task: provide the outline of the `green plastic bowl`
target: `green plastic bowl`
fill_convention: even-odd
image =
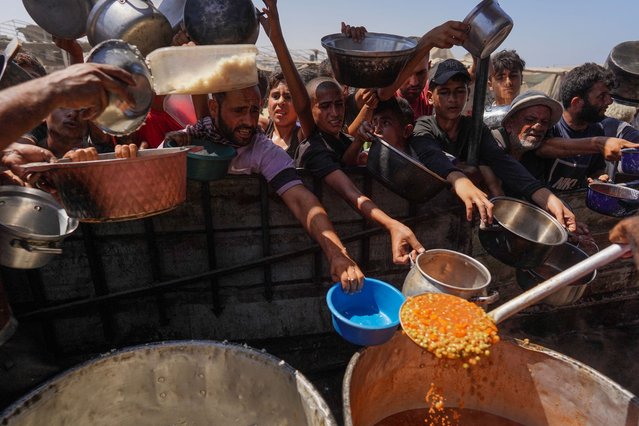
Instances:
[[[233,146],[212,143],[207,141],[195,140],[191,143],[199,146],[203,146],[204,150],[197,152],[189,152],[187,155],[187,178],[200,181],[210,181],[222,179],[226,176],[230,161],[238,154]]]

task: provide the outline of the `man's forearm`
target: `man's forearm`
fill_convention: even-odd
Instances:
[[[556,158],[567,157],[575,155],[592,154],[596,154],[600,152],[605,141],[606,137],[595,137],[570,139],[554,137],[545,140],[538,150],[536,151],[538,156],[546,158]]]

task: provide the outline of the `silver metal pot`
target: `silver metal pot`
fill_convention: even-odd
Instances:
[[[555,218],[545,211],[527,202],[509,197],[496,197],[491,200],[494,204],[493,213],[493,224],[480,226],[478,236],[483,247],[489,254],[504,263],[515,268],[528,269],[541,265],[552,249],[565,243],[568,237],[567,232]]]
[[[448,185],[446,181],[407,154],[395,148],[381,139],[374,137],[369,152],[366,167],[373,177],[389,189],[408,200],[418,202],[423,202],[432,198]]]
[[[23,0],[24,7],[35,22],[42,28],[49,33],[62,39],[75,39],[83,37],[86,33],[87,23],[87,19],[91,11],[97,0]]]
[[[416,48],[416,42],[408,38],[395,35],[379,33],[367,33],[365,38],[361,42],[357,42],[341,33],[328,35],[321,39],[322,46],[326,49],[336,81],[352,87],[365,88],[386,87],[393,83],[400,72],[413,55]]]
[[[463,22],[470,25],[470,31],[466,40],[462,46],[475,57],[482,59],[490,56],[505,39],[513,28],[513,22],[509,15],[507,15],[496,0],[483,0],[467,15]]]
[[[131,426],[138,425],[277,425],[337,426],[334,417],[321,395],[303,375],[285,362],[269,354],[246,346],[210,341],[169,341],[127,348],[98,357],[61,374],[40,386],[0,413],[0,424],[12,426],[43,425],[54,426],[73,425]]]
[[[40,190],[15,186],[3,186],[0,190],[0,265],[20,269],[32,269],[41,267],[53,259],[54,255],[62,253],[61,242],[78,227],[78,220],[69,217],[65,211],[50,194]]]
[[[119,39],[137,47],[143,56],[158,48],[169,46],[172,40],[173,32],[171,25],[166,17],[148,0],[98,0],[88,16],[86,25],[88,41],[93,46],[110,39]]]
[[[528,270],[517,269],[516,274],[517,283],[523,290],[527,290],[580,262],[589,257],[584,251],[569,243],[566,243],[554,248],[541,266]],[[561,306],[574,303],[581,298],[586,289],[586,286],[596,278],[597,271],[596,270],[569,285],[559,290],[542,300],[541,302],[555,306]]]
[[[87,57],[86,62],[108,64],[117,66],[131,73],[136,85],[129,85],[127,89],[135,100],[135,104],[131,105],[121,100],[118,96],[111,92],[109,94],[109,103],[103,112],[92,121],[103,131],[109,134],[119,136],[130,134],[140,128],[144,122],[151,107],[154,94],[151,84],[151,73],[145,61],[136,47],[121,40],[107,40],[92,48]]]
[[[612,97],[619,103],[631,106],[639,106],[639,41],[626,41],[615,46],[611,51],[605,62],[604,66],[613,72],[615,79],[615,83],[614,87],[611,91]]]
[[[473,302],[484,307],[498,300],[499,294],[494,291],[487,295],[487,288],[491,281],[491,274],[485,266],[476,260],[462,253],[444,249],[432,249],[418,255],[411,268],[403,283],[402,292],[407,297],[425,293],[444,293],[454,295]]]

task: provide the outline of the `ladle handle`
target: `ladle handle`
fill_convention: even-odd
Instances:
[[[492,320],[497,324],[524,309],[540,301],[544,298],[597,269],[617,259],[631,250],[629,245],[613,244],[608,247],[547,280],[496,308],[488,313]]]

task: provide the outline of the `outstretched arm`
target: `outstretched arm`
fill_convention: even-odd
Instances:
[[[570,139],[555,137],[545,140],[536,152],[538,156],[548,158],[558,158],[584,154],[594,154],[601,153],[607,161],[618,161],[621,157],[621,149],[626,148],[639,148],[639,144],[630,142],[623,139],[601,136],[597,137],[581,138]]]
[[[263,0],[267,8],[263,8],[264,16],[260,16],[260,21],[267,35],[272,43],[285,79],[292,97],[294,107],[299,119],[304,136],[307,137],[311,135],[315,129],[315,125],[311,109],[311,102],[301,77],[295,66],[283,36],[277,6],[277,0]]]

